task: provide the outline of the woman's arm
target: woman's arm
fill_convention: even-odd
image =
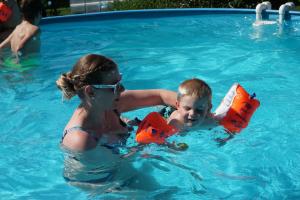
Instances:
[[[127,90],[121,93],[121,94],[117,107],[120,113],[121,112],[125,112],[145,107],[148,107],[158,105],[169,105],[175,107],[176,101],[176,93],[172,91],[159,89],[154,89],[152,90]]]

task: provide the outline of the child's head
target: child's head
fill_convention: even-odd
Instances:
[[[199,79],[194,78],[185,81],[181,83],[178,89],[178,93],[176,106],[179,113],[184,120],[184,122],[187,126],[191,126],[195,124],[201,124],[210,112],[212,106],[211,101],[212,92],[210,87],[203,81]]]
[[[42,5],[41,0],[21,0],[20,3],[20,8],[23,15],[23,18],[28,21],[32,23],[35,23],[36,20],[38,24],[41,18],[42,10]]]

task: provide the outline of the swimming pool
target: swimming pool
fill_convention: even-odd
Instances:
[[[0,194],[3,199],[116,199],[124,198],[137,199],[298,199],[300,195],[300,168],[299,164],[300,152],[299,136],[300,124],[297,112],[300,108],[298,100],[300,96],[299,85],[300,16],[294,15],[291,22],[282,27],[275,25],[252,27],[255,17],[252,10],[226,10],[192,9],[190,10],[171,10],[143,12],[121,12],[117,14],[75,16],[74,18],[54,18],[44,22],[42,26],[42,45],[40,66],[24,71],[1,70],[0,75],[1,122],[1,157]],[[140,170],[147,170],[161,187],[157,190],[149,192],[129,190],[93,196],[67,184],[62,177],[63,157],[59,144],[63,128],[79,101],[62,102],[60,94],[55,85],[55,81],[60,74],[70,69],[77,59],[83,55],[91,52],[102,54],[112,58],[118,63],[123,74],[124,85],[129,89],[152,88],[163,88],[176,90],[178,84],[187,78],[196,77],[206,80],[213,90],[213,110],[218,105],[227,91],[234,82],[240,82],[250,93],[255,91],[262,104],[253,117],[247,129],[224,146],[219,147],[213,139],[224,136],[221,130],[191,132],[185,137],[174,137],[170,139],[188,143],[189,147],[188,151],[177,153],[171,152],[162,147],[152,145],[144,150],[147,154],[151,154],[153,158],[141,158],[133,164]],[[142,117],[155,108],[126,113],[128,117]],[[278,17],[274,14],[269,17],[274,20]],[[127,145],[134,145],[132,138]],[[147,169],[142,168],[143,163],[148,165]]]

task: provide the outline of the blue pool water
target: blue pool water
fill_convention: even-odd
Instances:
[[[300,82],[299,75],[300,57],[300,16],[293,16],[293,20],[282,28],[276,24],[267,26],[253,27],[255,16],[251,14],[224,14],[212,15],[203,15],[137,19],[139,18],[98,21],[85,21],[69,23],[47,24],[42,26],[42,45],[40,65],[24,71],[12,70],[2,65],[0,75],[1,128],[0,193],[2,199],[194,199],[300,199],[300,141],[299,137],[300,119],[297,113],[300,109]],[[160,185],[159,189],[147,192],[127,189],[123,191],[94,195],[67,184],[62,176],[63,166],[63,154],[59,145],[62,130],[79,102],[76,98],[68,102],[62,102],[60,93],[55,85],[55,81],[62,72],[68,71],[78,58],[87,53],[99,53],[112,58],[119,64],[120,70],[123,74],[124,84],[128,89],[162,88],[176,90],[179,83],[186,79],[194,77],[204,79],[213,89],[213,110],[216,108],[232,84],[237,81],[250,92],[256,93],[261,105],[253,117],[247,129],[223,146],[218,146],[214,139],[225,136],[221,128],[211,131],[194,131],[183,137],[177,136],[169,139],[187,143],[190,148],[184,152],[172,152],[163,147],[151,145],[142,152],[152,156],[138,158],[132,162],[138,170],[145,171]],[[149,112],[159,108],[152,108],[126,113],[127,117],[143,117]],[[128,146],[136,145],[131,137],[128,142]],[[276,19],[277,15],[271,15],[272,20]]]

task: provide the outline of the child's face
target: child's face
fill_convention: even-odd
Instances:
[[[202,124],[210,110],[211,106],[211,102],[210,97],[202,97],[202,98],[191,96],[185,95],[178,101],[177,102],[177,109],[180,115],[183,119],[186,126],[190,126]]]

